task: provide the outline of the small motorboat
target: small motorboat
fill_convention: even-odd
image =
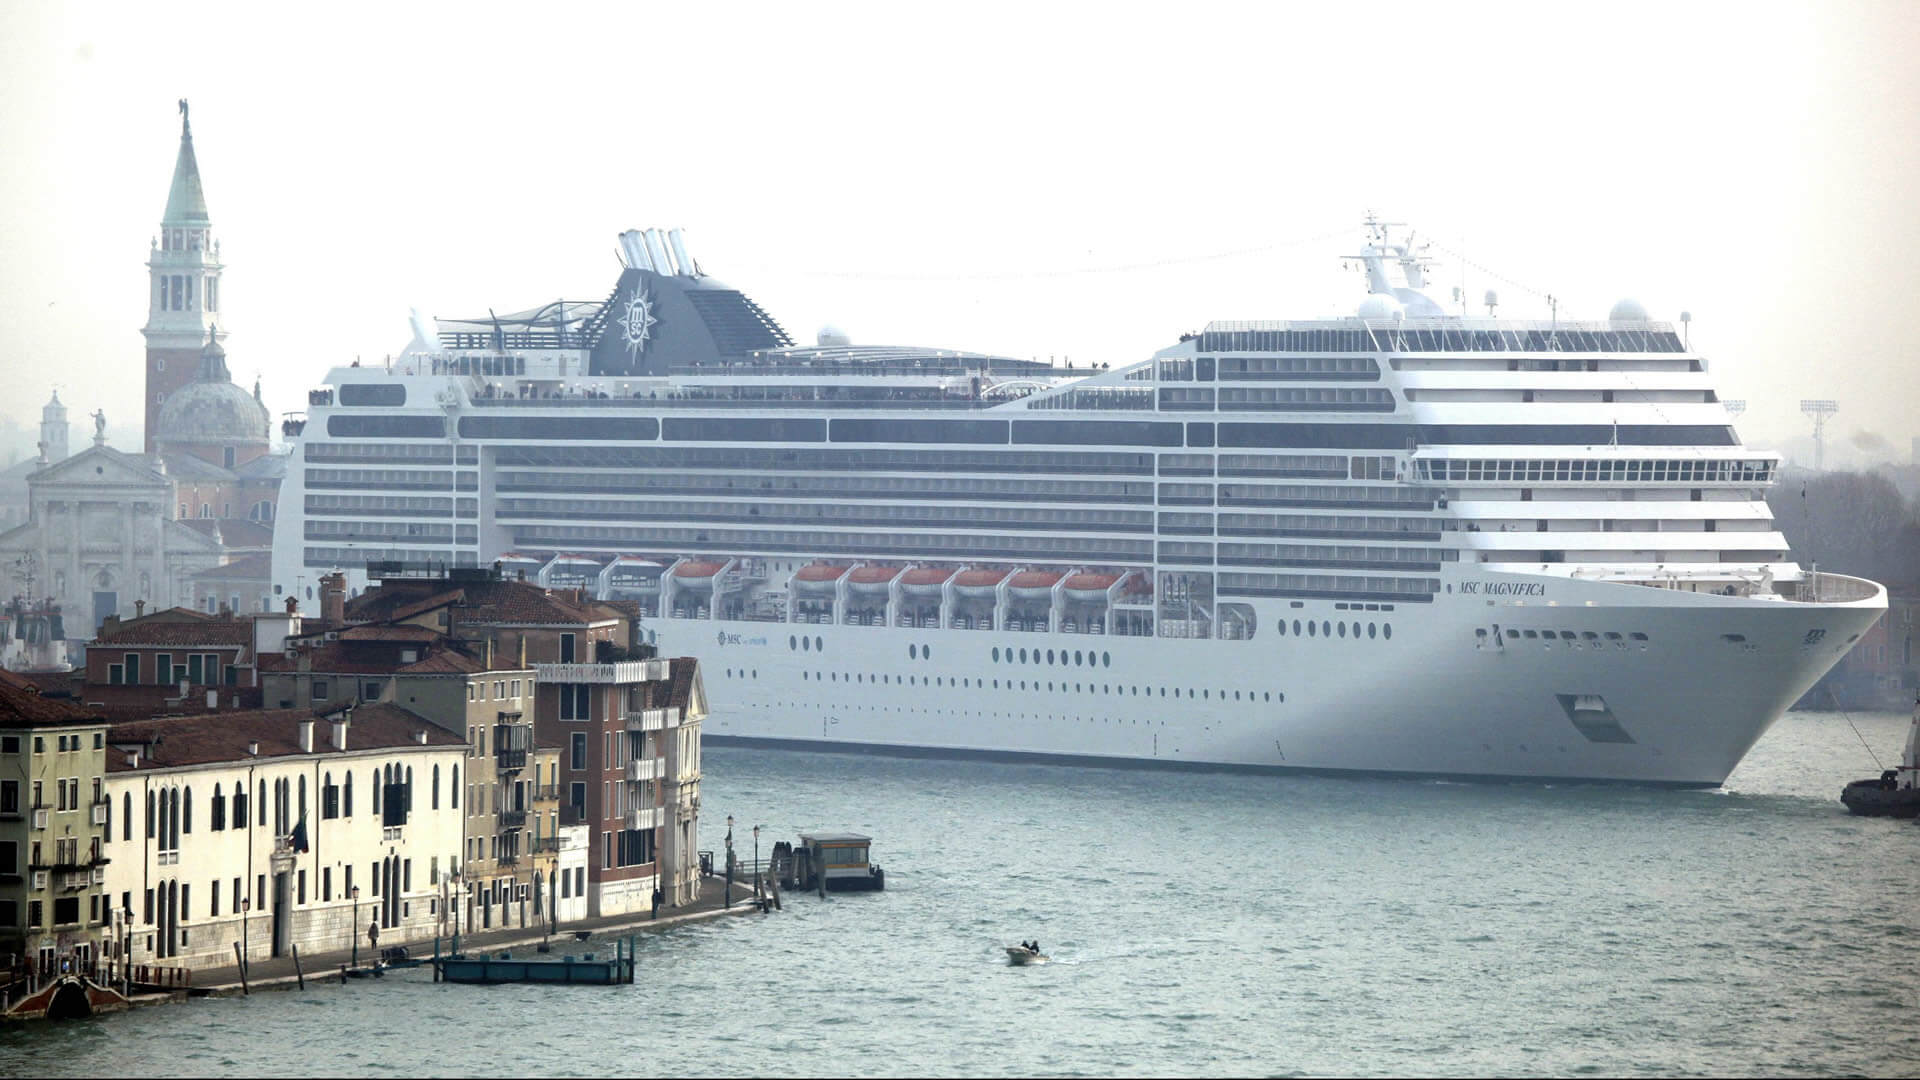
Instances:
[[[1014,966],[1023,966],[1043,964],[1049,962],[1049,958],[1045,955],[1023,945],[1018,946],[1006,946],[1005,950],[1010,964]]]
[[[1901,762],[1897,768],[1884,770],[1879,778],[1855,781],[1846,785],[1841,794],[1841,800],[1853,814],[1867,816],[1887,816],[1899,818],[1920,818],[1920,701],[1917,700]]]

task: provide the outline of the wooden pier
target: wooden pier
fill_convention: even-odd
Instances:
[[[511,953],[441,956],[433,958],[436,981],[476,984],[536,983],[583,985],[606,985],[629,984],[635,982],[634,937],[629,935],[624,939],[615,939],[615,956],[601,959],[590,953],[578,958],[567,954],[557,959],[543,956],[516,958]]]

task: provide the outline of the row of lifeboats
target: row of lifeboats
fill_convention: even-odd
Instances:
[[[834,564],[814,564],[801,569],[793,576],[792,587],[799,594],[832,594],[844,577],[851,592],[866,594],[887,594],[897,579],[903,595],[936,600],[950,582],[956,594],[965,598],[993,598],[1003,585],[1013,597],[1028,600],[1049,600],[1055,588],[1061,586],[1068,600],[1087,602],[1104,601],[1113,585],[1130,575],[1114,572],[1019,570],[1004,568],[972,569],[881,566],[851,566]],[[1131,591],[1145,592],[1148,588],[1144,576],[1132,573]]]
[[[937,600],[949,582],[962,599],[992,599],[1003,585],[1014,598],[1025,600],[1050,600],[1056,587],[1061,587],[1068,601],[1100,602],[1122,581],[1122,595],[1143,596],[1151,593],[1150,578],[1139,571],[1064,571],[999,568],[912,567],[816,563],[800,568],[790,582],[796,595],[834,595],[843,578],[851,592],[868,595],[889,593],[896,580],[905,596]],[[726,561],[684,559],[672,565],[637,556],[620,555],[607,562],[588,555],[561,554],[548,559],[510,552],[498,559],[495,567],[554,587],[590,586],[597,581],[617,587],[657,587],[661,576],[670,573],[676,585],[697,591],[707,587],[730,564]]]

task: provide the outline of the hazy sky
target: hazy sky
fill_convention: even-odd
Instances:
[[[1365,287],[1338,259],[1357,248],[1366,210],[1412,224],[1473,263],[1440,251],[1439,282],[1500,291],[1503,315],[1544,317],[1550,291],[1565,318],[1601,318],[1617,297],[1637,295],[1659,319],[1687,310],[1726,396],[1748,399],[1742,435],[1770,446],[1805,437],[1799,398],[1838,398],[1830,460],[1883,438],[1903,457],[1920,424],[1920,333],[1905,325],[1920,279],[1920,3],[1483,5],[645,5],[111,5],[11,2],[0,6],[0,418],[31,430],[53,385],[72,408],[78,442],[87,412],[104,407],[117,446],[138,449],[148,244],[163,210],[180,134],[175,99],[191,99],[196,149],[224,259],[223,307],[235,380],[261,378],[274,413],[297,408],[327,367],[403,347],[409,306],[450,317],[607,295],[617,271],[613,238],[623,227],[681,226],[706,270],[755,297],[804,342],[829,322],[866,344],[921,344],[1119,364],[1139,359],[1210,320],[1349,314]]]

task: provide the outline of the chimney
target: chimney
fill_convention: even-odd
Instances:
[[[293,595],[288,595],[285,599],[284,603],[286,614],[291,615],[297,614],[298,608],[298,598]]]
[[[142,617],[144,611],[145,601],[142,599],[136,599],[134,603],[136,610],[136,618]]]
[[[209,688],[206,693],[206,702],[208,710],[213,710],[217,709],[218,695],[217,689]]]
[[[334,719],[331,724],[331,734],[330,743],[334,750],[344,752],[347,748],[347,733],[351,718],[351,709],[342,716]]]
[[[247,751],[249,756],[257,757],[259,753],[259,745],[257,741],[249,742]]]
[[[140,754],[138,748],[130,748],[126,750],[126,759],[127,765],[131,768],[137,768],[140,763]]]
[[[336,571],[321,578],[322,620],[327,627],[338,628],[344,624],[344,607],[346,596],[346,585],[344,573]]]
[[[426,745],[427,741],[427,732],[424,728],[414,732],[415,742],[420,745]]]
[[[313,753],[313,741],[315,721],[309,718],[299,721],[299,743],[302,753]]]

